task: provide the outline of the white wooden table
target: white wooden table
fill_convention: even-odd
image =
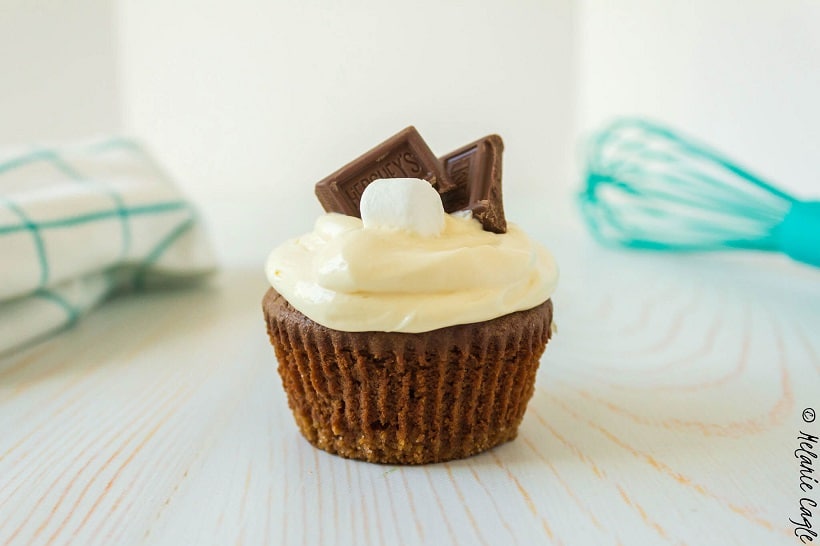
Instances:
[[[820,421],[806,424],[800,416],[805,407],[820,411],[820,272],[773,257],[722,255],[677,257],[604,251],[579,238],[552,243],[563,273],[555,304],[559,331],[545,352],[533,397],[517,440],[469,460],[419,467],[384,466],[346,460],[315,450],[300,437],[288,411],[265,332],[259,303],[266,286],[261,271],[223,273],[209,288],[125,297],[107,303],[69,331],[0,361],[0,544],[392,544],[748,544],[799,544],[788,518],[799,519],[799,498],[810,496],[820,504],[820,487],[801,493],[799,461],[794,456],[800,430],[820,436]],[[820,509],[814,509],[809,522],[820,528]],[[816,478],[820,478],[820,462],[813,460]]]

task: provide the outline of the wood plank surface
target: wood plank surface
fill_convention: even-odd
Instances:
[[[349,461],[315,450],[300,437],[287,407],[265,332],[259,303],[266,286],[261,271],[228,271],[206,288],[123,297],[105,304],[69,331],[0,361],[0,544],[356,544],[625,544],[799,544],[788,518],[799,518],[799,460],[794,457],[799,431],[820,435],[820,423],[805,423],[800,415],[806,407],[820,410],[820,272],[778,258],[747,255],[667,256],[611,252],[571,240],[555,249],[563,274],[555,301],[558,332],[543,357],[535,393],[516,441],[463,461],[418,467],[397,467]],[[819,509],[810,520],[820,528]],[[820,502],[820,487],[810,492]]]

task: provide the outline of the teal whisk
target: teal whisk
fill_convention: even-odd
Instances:
[[[581,210],[594,235],[603,243],[635,248],[671,251],[689,251],[735,249],[751,249],[782,252],[799,261],[820,267],[820,201],[800,201],[725,158],[715,151],[659,125],[641,120],[625,119],[616,122],[592,137],[586,159],[586,186],[580,195]]]

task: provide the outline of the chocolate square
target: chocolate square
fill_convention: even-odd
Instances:
[[[324,209],[329,212],[337,212],[352,216],[360,217],[359,203],[364,189],[374,180],[384,178],[419,178],[427,180],[441,193],[454,189],[441,164],[412,125],[401,131],[341,168],[316,184],[315,192]]]
[[[504,216],[501,185],[503,142],[499,135],[489,135],[454,151],[440,158],[443,168],[452,183],[450,188],[440,192],[446,213],[462,210],[471,210],[474,218],[478,219],[487,231],[498,233],[506,233],[506,221]]]

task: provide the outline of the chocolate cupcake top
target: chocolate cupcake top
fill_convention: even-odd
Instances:
[[[360,218],[332,212],[319,217],[312,233],[285,242],[271,253],[266,264],[266,274],[272,286],[295,308],[316,322],[330,328],[345,331],[425,332],[448,326],[485,321],[517,311],[533,308],[547,300],[556,287],[557,267],[551,254],[512,223],[507,223],[506,233],[487,232],[469,211],[446,214],[439,194],[427,180],[394,178],[370,182],[361,195]]]

